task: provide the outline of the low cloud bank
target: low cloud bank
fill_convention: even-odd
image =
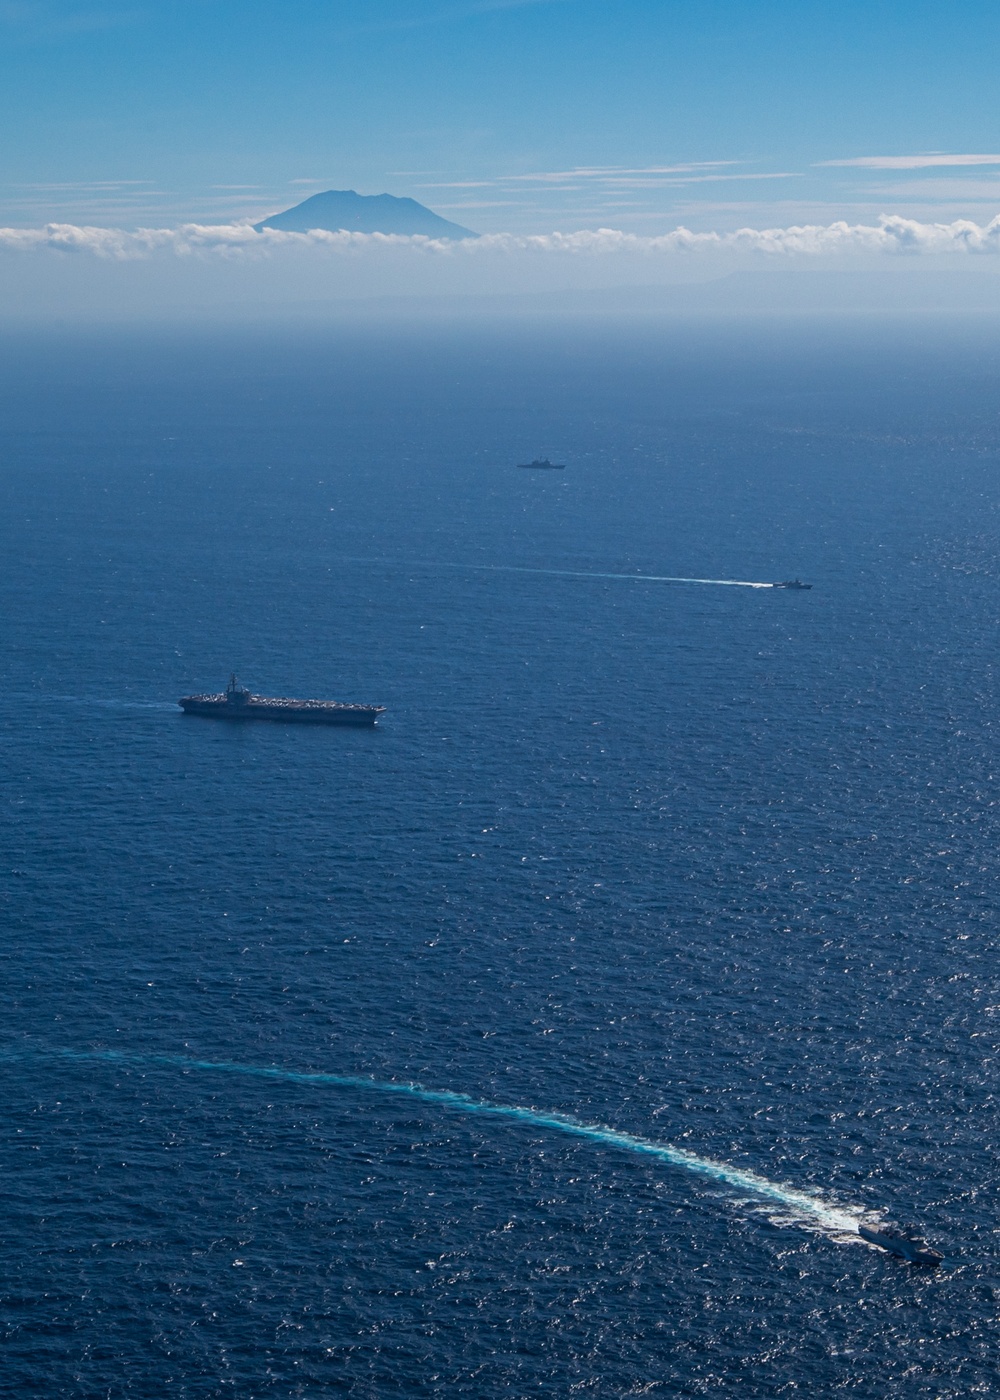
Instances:
[[[57,224],[35,229],[0,229],[0,319],[130,321],[355,315],[468,315],[503,306],[513,314],[580,313],[590,306],[642,315],[655,306],[727,312],[822,306],[868,310],[875,304],[930,305],[1000,313],[1000,257],[1000,221],[929,223],[889,215],[872,224],[835,223],[706,233],[679,228],[656,237],[610,229],[536,235],[495,234],[464,240],[314,230],[305,234],[235,224],[134,230]],[[942,276],[953,285],[934,292],[929,283]]]
[[[719,252],[833,258],[846,255],[1000,254],[1000,215],[983,226],[967,219],[944,223],[925,223],[897,216],[884,216],[875,224],[800,225],[765,229],[743,228],[730,232],[695,232],[682,227],[661,235],[646,236],[609,229],[537,235],[494,234],[458,241],[409,236],[314,230],[306,234],[267,229],[258,231],[248,224],[216,225],[186,224],[174,229],[123,229],[53,224],[37,229],[0,228],[0,250],[25,253],[52,251],[65,254],[88,254],[110,261],[136,261],[166,254],[178,257],[258,258],[286,249],[318,249],[353,254],[393,249],[431,257],[455,260],[524,253],[598,256],[620,254],[648,256]]]

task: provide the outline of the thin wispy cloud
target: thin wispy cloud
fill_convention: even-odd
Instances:
[[[550,5],[565,4],[568,0],[473,0],[473,2],[454,6],[427,17],[424,23],[439,23],[468,18],[491,13]]]
[[[931,153],[918,155],[857,157],[819,162],[815,168],[847,167],[886,170],[912,170],[928,168],[1000,165],[1000,154],[957,154]]]
[[[118,190],[145,189],[155,182],[148,180],[105,180],[101,181],[85,181],[20,184],[17,188],[38,192],[82,192]]]
[[[799,172],[790,172],[781,171],[741,174],[699,174],[683,177],[646,178],[624,177],[617,180],[607,179],[598,183],[609,189],[624,190],[650,190],[671,188],[703,183],[730,183],[736,180],[743,181],[762,181],[800,178]]]
[[[133,25],[145,17],[137,8],[94,8],[87,4],[76,6],[51,0],[1,0],[0,5],[0,30],[6,31],[6,40],[20,43],[47,42]]]
[[[635,167],[621,166],[592,166],[574,167],[570,170],[550,172],[534,172],[511,178],[529,180],[552,180],[586,178],[597,179],[622,176],[682,174],[728,166],[734,166],[738,162],[727,160],[692,162],[678,164]]]
[[[636,167],[596,166],[575,167],[565,171],[533,172],[506,177],[506,182],[543,182],[558,183],[566,181],[589,180],[598,182],[642,176],[674,176],[693,177],[700,172],[735,166],[735,161],[706,161],[669,165]]]
[[[883,205],[890,202],[897,205],[929,200],[935,202],[943,200],[985,202],[1000,206],[1000,171],[979,178],[958,176],[951,178],[904,179],[876,183],[869,187],[869,192],[878,198]]]
[[[421,14],[414,14],[398,18],[375,19],[351,28],[350,34],[373,34],[397,32],[458,23],[497,13],[546,6],[566,4],[569,0],[471,0],[471,2],[451,5]]]
[[[415,187],[426,190],[481,189],[514,190],[520,187],[557,190],[561,192],[573,192],[589,187],[619,190],[665,189],[701,182],[752,181],[799,178],[799,172],[778,171],[772,172],[746,171],[735,169],[736,161],[706,161],[680,164],[634,167],[577,167],[562,171],[534,172],[475,180],[425,181]]]

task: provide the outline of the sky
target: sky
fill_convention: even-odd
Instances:
[[[30,231],[52,223],[122,229],[239,224],[289,206],[327,187],[408,195],[481,234],[509,236],[508,265],[524,238],[607,228],[650,241],[681,226],[703,234],[846,223],[877,231],[884,215],[927,227],[964,221],[984,230],[1000,212],[1000,116],[995,91],[1000,5],[972,0],[569,0],[356,0],[0,0],[0,228]],[[50,246],[7,240],[0,261],[56,256]],[[101,257],[167,257],[134,244]],[[986,236],[976,250],[993,252],[1000,239]],[[245,253],[228,238],[222,251],[230,258]],[[930,246],[920,235],[907,251]]]

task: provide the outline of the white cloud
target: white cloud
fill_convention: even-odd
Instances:
[[[689,174],[703,170],[731,166],[737,162],[726,160],[719,160],[658,166],[636,167],[599,166],[575,167],[569,170],[548,172],[535,172],[508,177],[512,181],[560,181],[591,178],[598,180],[628,176]]]
[[[51,251],[63,254],[90,254],[107,261],[135,261],[164,254],[182,257],[259,259],[282,249],[322,249],[347,255],[393,249],[426,258],[458,260],[518,254],[609,256],[628,254],[649,257],[718,251],[755,253],[786,257],[813,257],[860,254],[1000,254],[1000,215],[984,225],[962,218],[949,223],[932,223],[896,216],[883,216],[874,224],[832,223],[769,228],[746,227],[727,232],[697,232],[681,227],[660,235],[642,235],[609,228],[537,235],[489,234],[473,239],[454,241],[424,237],[315,230],[305,234],[266,229],[259,232],[247,223],[216,225],[187,224],[174,228],[128,230],[54,223],[35,229],[0,228],[0,250],[25,253]]]
[[[460,241],[359,233],[255,231],[249,222],[137,229],[57,224],[40,228],[0,229],[0,303],[3,319],[61,317],[112,319],[338,314],[328,309],[353,305],[421,305],[437,312],[485,298],[546,298],[558,287],[566,295],[717,281],[740,271],[788,269],[780,283],[807,285],[795,269],[880,271],[887,281],[901,282],[894,274],[920,271],[913,284],[946,266],[976,266],[979,273],[968,281],[1000,298],[1000,258],[986,256],[1000,252],[1000,217],[982,225],[965,219],[933,223],[899,217],[794,224],[703,232],[681,227],[653,236],[600,225],[629,216],[604,212],[585,231],[531,235],[496,234]],[[755,225],[751,214],[736,214]]]
[[[104,181],[89,181],[50,183],[28,183],[15,187],[36,192],[80,192],[85,193],[106,191],[141,189],[144,194],[154,182],[147,180],[106,180]]]
[[[986,202],[1000,207],[1000,172],[992,174],[987,172],[980,176],[929,177],[922,179],[900,178],[876,182],[865,187],[865,194],[876,199],[883,205],[890,203],[907,206],[912,213],[919,214],[918,203],[933,201],[971,202]]]
[[[699,166],[651,167],[645,169],[589,168],[571,171],[532,174],[482,181],[431,182],[418,185],[421,189],[443,190],[469,188],[494,188],[507,192],[526,192],[525,187],[532,190],[539,188],[552,192],[567,193],[591,187],[607,187],[617,189],[661,189],[697,183],[747,181],[800,178],[800,172],[744,172],[718,169],[731,164],[727,162],[705,163]]]
[[[920,155],[900,156],[873,156],[834,160],[817,163],[817,168],[838,167],[847,167],[906,170],[941,167],[955,167],[1000,165],[1000,154],[956,154],[932,153]]]
[[[87,6],[66,5],[65,0],[5,0],[0,6],[0,27],[24,41],[45,41],[102,31],[139,22],[144,18],[141,10],[105,8],[96,10]]]
[[[460,4],[421,15],[415,14],[404,19],[375,21],[360,26],[361,33],[380,33],[421,28],[458,22],[497,12],[520,9],[538,5],[562,4],[563,0],[473,0],[473,3]]]
[[[636,167],[614,166],[585,166],[564,170],[531,172],[494,177],[480,180],[440,180],[422,183],[416,188],[441,189],[493,186],[506,189],[520,185],[545,185],[562,190],[581,187],[575,182],[614,183],[636,179],[648,180],[654,183],[683,183],[690,179],[709,178],[704,172],[727,171],[712,177],[721,179],[756,178],[771,178],[767,176],[744,176],[730,170],[737,162],[729,160],[717,160],[677,164]],[[674,177],[663,182],[659,177]],[[426,175],[440,172],[422,172]]]

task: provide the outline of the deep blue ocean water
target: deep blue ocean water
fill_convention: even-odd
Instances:
[[[997,1394],[1000,1177],[996,1053],[1000,1027],[1000,762],[996,752],[1000,599],[1000,359],[992,327],[941,323],[541,324],[95,333],[6,331],[0,341],[0,908],[3,1393],[51,1397],[728,1396],[950,1397]],[[385,704],[373,732],[223,725],[181,716],[178,695],[221,688],[233,668],[257,691]],[[410,1084],[668,1143],[817,1198],[817,1217],[613,1142],[377,1086]],[[913,1270],[822,1225],[823,1208],[921,1221],[948,1261],[937,1274]],[[813,582],[812,592],[632,581],[602,573]],[[562,473],[518,472],[515,463],[548,454]]]

